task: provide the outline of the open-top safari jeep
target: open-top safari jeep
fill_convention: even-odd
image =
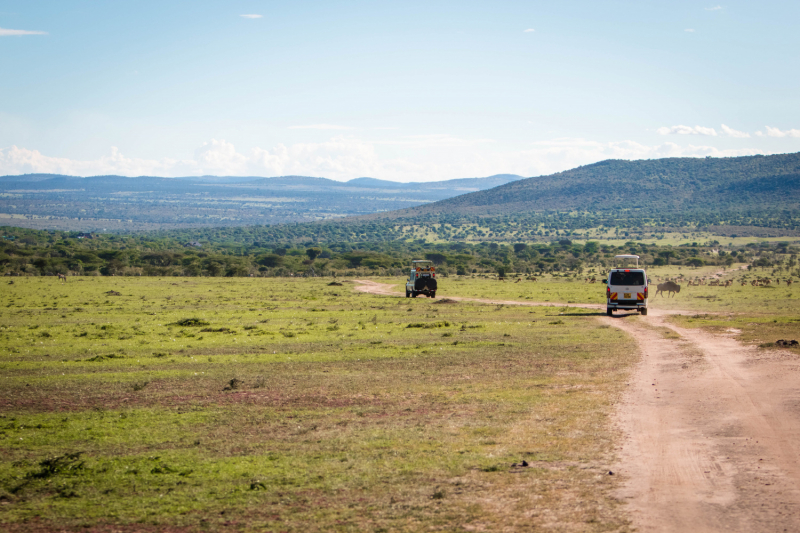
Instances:
[[[426,260],[413,260],[411,265],[410,276],[406,284],[406,297],[417,297],[420,293],[431,298],[435,298],[437,287],[437,281],[435,278],[435,267],[432,261]]]

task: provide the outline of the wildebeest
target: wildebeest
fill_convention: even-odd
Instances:
[[[679,293],[681,289],[680,285],[671,281],[668,281],[657,285],[656,297],[660,293],[666,292],[672,293],[670,295],[671,297],[675,293]]]

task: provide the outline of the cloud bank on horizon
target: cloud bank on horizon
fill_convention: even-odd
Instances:
[[[683,146],[670,142],[649,146],[634,141],[602,142],[571,138],[535,142],[523,150],[480,154],[474,153],[474,146],[487,140],[472,141],[444,136],[424,136],[399,141],[406,146],[435,146],[452,154],[450,161],[444,165],[435,160],[383,159],[377,154],[375,144],[352,137],[339,136],[320,143],[279,144],[269,149],[255,148],[240,153],[231,142],[213,139],[197,148],[192,159],[148,159],[125,157],[117,147],[112,147],[109,154],[94,160],[78,160],[48,156],[37,151],[15,146],[0,149],[0,174],[52,173],[79,176],[107,175],[172,177],[210,175],[229,176],[274,176],[297,175],[321,177],[344,181],[357,177],[376,177],[396,181],[430,181],[510,173],[529,177],[549,174],[607,159],[648,159],[670,157],[727,157],[766,154],[763,150],[750,148],[719,149],[712,146],[691,144]],[[797,133],[800,137],[800,130],[789,130]]]

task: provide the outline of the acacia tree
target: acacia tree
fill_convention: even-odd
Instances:
[[[314,261],[322,252],[323,251],[319,248],[309,248],[305,251],[311,261]]]

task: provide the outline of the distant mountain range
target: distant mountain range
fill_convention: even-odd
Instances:
[[[523,177],[510,174],[432,182],[403,183],[369,178],[360,178],[342,182],[319,177],[287,176],[270,178],[201,176],[180,178],[103,176],[81,177],[50,174],[28,174],[0,177],[0,224],[46,229],[113,230],[138,230],[198,226],[240,226],[312,221],[390,211],[437,201],[461,194],[487,189],[512,182]]]
[[[379,221],[387,232],[391,224],[459,224],[467,220],[474,225],[486,217],[511,217],[526,224],[586,225],[637,225],[643,220],[663,224],[766,226],[794,231],[800,230],[800,153],[729,158],[673,158],[633,161],[609,160],[550,175],[528,178],[506,174],[485,177],[422,183],[400,183],[363,177],[346,182],[314,177],[288,176],[271,178],[210,176],[177,178],[101,176],[84,178],[39,174],[0,177],[0,225],[92,231],[103,230],[137,230],[224,226],[246,226],[327,221],[326,230],[335,236],[337,221],[346,217],[355,239],[367,238]],[[323,228],[317,223],[292,229],[293,238],[318,239]],[[557,222],[553,222],[552,213],[559,213]]]
[[[59,187],[78,189],[89,187],[102,187],[123,191],[134,191],[148,189],[154,187],[172,190],[187,188],[187,184],[218,185],[275,190],[297,190],[320,191],[366,189],[417,191],[439,190],[446,191],[478,191],[502,185],[524,177],[511,174],[500,174],[482,178],[469,178],[430,182],[397,182],[364,177],[342,182],[320,177],[295,176],[267,177],[195,176],[170,178],[143,176],[137,177],[127,177],[115,175],[82,177],[54,174],[25,174],[0,176],[0,190],[9,190],[13,187],[25,186],[30,189],[40,190]]]

